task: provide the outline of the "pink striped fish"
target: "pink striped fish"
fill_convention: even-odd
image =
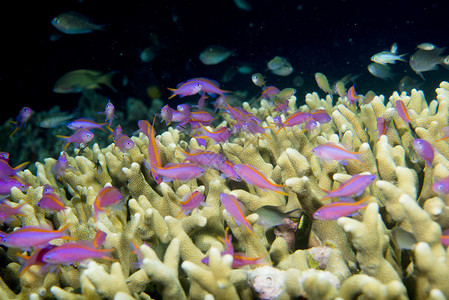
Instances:
[[[114,260],[111,256],[111,252],[116,250],[112,248],[108,249],[98,249],[85,243],[79,242],[75,242],[71,243],[66,243],[60,246],[55,247],[45,253],[42,257],[42,261],[48,264],[72,264],[76,262],[81,261],[88,259],[94,258],[98,258],[110,260]]]
[[[115,188],[111,186],[107,186],[102,189],[101,189],[96,198],[94,202],[94,219],[96,223],[98,215],[101,212],[110,212],[104,207],[112,206],[118,203],[122,200],[123,197],[121,193]]]
[[[197,178],[201,176],[205,173],[204,169],[196,164],[190,163],[172,163],[168,164],[163,167],[158,166],[154,165],[154,166],[150,165],[146,160],[144,165],[153,172],[157,174],[158,177],[162,175],[163,181],[171,181],[175,180],[186,181],[192,179]]]
[[[246,164],[235,164],[234,169],[239,176],[245,181],[249,184],[256,186],[264,190],[269,190],[273,191],[282,195],[288,196],[289,195],[282,190],[285,185],[281,185],[270,182],[261,172],[254,167],[250,165]]]
[[[244,213],[244,207],[242,203],[238,200],[238,198],[233,195],[224,193],[221,193],[219,197],[222,204],[228,213],[233,217],[239,227],[242,223],[247,230],[247,231],[251,233],[252,235],[256,236],[254,232],[251,224],[247,219]]]
[[[9,247],[19,248],[25,250],[30,250],[31,248],[35,248],[46,245],[50,241],[54,239],[71,239],[68,233],[68,225],[67,225],[57,230],[50,230],[45,228],[32,226],[24,227],[16,230],[9,233],[0,232],[0,244]]]
[[[324,191],[329,194],[320,200],[324,200],[329,198],[340,197],[350,197],[355,195],[360,196],[369,185],[373,183],[376,178],[376,176],[372,174],[360,175],[362,174],[358,174],[351,177],[351,178],[343,183],[337,188],[331,191]]]
[[[348,160],[354,160],[364,164],[360,156],[363,152],[351,152],[346,149],[341,145],[336,143],[328,142],[324,144],[316,147],[312,149],[312,153],[313,153],[321,159],[327,162],[331,162],[333,160],[338,160],[341,164],[346,165]]]
[[[208,205],[206,204],[208,203],[204,202],[205,197],[202,193],[198,191],[194,191],[193,193],[189,193],[187,194],[182,198],[181,205],[182,210],[180,212],[177,217],[183,213],[183,211],[185,215],[187,215],[195,209],[202,205]]]
[[[409,124],[411,120],[407,109],[404,104],[402,100],[397,100],[396,102],[396,106],[395,108],[397,112],[400,117],[405,123]]]
[[[148,150],[149,160],[148,165],[152,175],[156,182],[159,184],[162,182],[162,177],[158,176],[151,168],[151,166],[161,166],[161,159],[160,154],[157,143],[156,143],[154,126],[151,125],[148,121],[144,120],[138,121],[138,125],[141,131],[148,137],[149,141]],[[154,124],[154,118],[153,123]]]
[[[366,207],[369,203],[368,198],[364,198],[356,202],[343,202],[343,201],[327,204],[321,207],[316,211],[315,211],[313,215],[314,219],[323,220],[334,220],[346,216],[350,216],[354,215],[357,211]]]

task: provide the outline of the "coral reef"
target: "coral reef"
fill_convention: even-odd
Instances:
[[[14,186],[8,198],[12,205],[23,204],[21,211],[3,230],[10,233],[15,227],[34,226],[50,226],[57,229],[67,225],[72,239],[92,241],[99,230],[107,234],[101,247],[114,250],[112,260],[103,258],[60,265],[54,272],[41,272],[41,265],[33,265],[21,276],[19,253],[26,254],[15,247],[2,248],[2,275],[0,279],[0,298],[5,299],[265,299],[418,299],[445,299],[449,297],[449,266],[448,253],[441,242],[442,232],[448,228],[449,197],[444,194],[438,194],[431,188],[435,181],[449,176],[449,147],[441,133],[449,121],[449,82],[442,82],[436,90],[437,97],[428,104],[422,92],[413,90],[410,95],[394,92],[387,100],[381,95],[357,108],[348,104],[345,98],[332,99],[329,94],[322,100],[317,93],[308,94],[303,105],[298,107],[295,96],[289,97],[288,112],[301,111],[307,114],[321,108],[333,119],[308,132],[297,126],[278,131],[273,125],[273,118],[278,115],[266,99],[261,99],[259,108],[243,102],[243,109],[261,119],[267,136],[242,131],[225,143],[206,142],[206,148],[184,132],[172,127],[165,129],[156,128],[158,148],[162,165],[182,162],[184,157],[177,147],[187,151],[206,150],[223,154],[226,159],[236,164],[248,164],[256,168],[272,183],[282,184],[288,196],[222,176],[218,170],[211,168],[198,178],[185,181],[156,182],[144,163],[149,160],[149,137],[144,132],[132,137],[135,146],[125,153],[113,144],[103,147],[96,144],[66,153],[70,168],[58,179],[52,171],[57,159],[49,157],[35,163],[36,172],[24,169],[17,175],[30,186],[22,191]],[[323,190],[335,190],[352,176],[365,172],[376,175],[376,181],[354,197],[358,200],[372,195],[372,202],[357,215],[336,220],[315,220],[312,213],[333,199],[322,200],[326,195]],[[344,144],[352,152],[359,152],[360,161],[350,160],[345,163],[322,160],[311,150],[328,142]],[[106,186],[114,186],[123,196],[122,206],[100,213],[95,223],[94,206],[98,193]],[[288,228],[262,226],[257,210],[267,206],[276,207],[279,213],[298,212],[285,223]],[[220,202],[220,193],[231,193],[243,204],[243,212],[253,231],[241,226]],[[52,212],[37,205],[45,185],[50,185],[63,201],[66,209],[59,212]],[[188,215],[180,214],[183,196],[198,190],[205,195],[205,205]],[[417,137],[431,143],[436,153],[431,168],[413,151],[413,141]],[[408,249],[391,233],[398,228],[416,240]],[[412,120],[409,125],[395,113],[395,102],[402,100]],[[376,121],[381,116],[389,128],[378,138]],[[233,126],[236,121],[228,114],[224,114],[220,124],[212,127]],[[227,226],[232,234],[232,252],[222,242]],[[240,269],[233,267],[233,261],[258,258]],[[52,244],[59,245],[65,241],[55,240]]]

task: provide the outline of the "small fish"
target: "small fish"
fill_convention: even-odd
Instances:
[[[189,80],[189,81],[182,83],[178,84],[178,85],[176,89],[168,88],[169,90],[173,92],[173,94],[167,99],[170,99],[178,95],[181,97],[194,95],[200,92],[202,88],[202,86],[200,82],[196,81]]]
[[[157,143],[156,143],[154,126],[151,125],[148,121],[144,120],[139,120],[138,125],[141,131],[147,136],[149,140],[148,151],[149,159],[148,166],[155,181],[159,184],[162,182],[162,177],[157,174],[152,168],[152,166],[161,166],[161,161],[160,154]],[[154,117],[153,124],[155,120]]]
[[[35,248],[46,245],[50,241],[54,239],[71,239],[68,233],[68,225],[67,225],[57,230],[52,230],[40,227],[31,226],[23,227],[9,233],[0,233],[0,244],[9,247],[19,248],[24,250],[28,250],[31,248]]]
[[[253,82],[256,86],[264,88],[266,83],[264,78],[261,73],[256,73],[251,76],[252,83]]]
[[[434,159],[435,153],[433,146],[428,141],[421,139],[415,139],[413,142],[413,146],[416,152],[426,163],[429,168],[431,168]]]
[[[397,54],[398,47],[397,43],[393,43],[390,48],[390,53],[395,54]]]
[[[71,71],[64,75],[56,81],[53,88],[53,92],[66,94],[67,93],[79,93],[89,89],[96,89],[101,87],[101,85],[105,85],[115,92],[117,91],[112,84],[112,79],[113,75],[117,73],[116,71],[110,72],[105,74],[99,71],[82,69]]]
[[[112,206],[117,204],[120,203],[123,198],[122,194],[115,188],[111,186],[107,186],[102,189],[101,189],[96,198],[94,202],[94,219],[96,223],[98,215],[101,212],[111,212],[104,208],[107,207]]]
[[[220,87],[219,83],[217,81],[202,77],[198,77],[200,78],[195,78],[191,80],[201,83],[201,91],[213,96],[216,95],[224,96],[225,94],[232,93],[231,91],[221,90]]]
[[[405,230],[400,227],[394,227],[391,231],[392,237],[394,241],[395,241],[400,249],[407,250],[412,250],[414,245],[418,242],[417,241],[413,234]]]
[[[113,131],[112,135],[115,146],[119,148],[122,152],[124,152],[128,151],[134,147],[134,141],[127,135],[122,133],[122,130],[121,125],[118,125],[114,131]]]
[[[410,117],[407,109],[405,106],[405,105],[402,100],[398,100],[397,99],[395,108],[398,114],[403,121],[408,124],[411,122],[411,118]]]
[[[66,141],[63,149],[66,150],[70,143],[79,144],[85,144],[89,142],[94,138],[94,134],[90,131],[86,129],[80,129],[76,131],[70,136],[63,136],[57,135],[56,137],[60,138]]]
[[[14,135],[19,129],[26,125],[31,116],[32,112],[32,109],[28,107],[23,107],[20,111],[16,118],[16,121],[9,121],[14,124],[15,124],[15,128],[14,129],[10,135],[10,137]]]
[[[101,112],[98,112],[98,114],[102,114],[106,116],[105,122],[108,122],[110,128],[112,124],[112,121],[116,118],[115,113],[115,108],[113,104],[112,104],[110,100],[108,100],[108,102],[105,107],[105,110]]]
[[[266,99],[270,100],[281,91],[276,87],[274,86],[265,86],[263,89],[262,93],[260,97],[260,99]]]
[[[405,77],[402,77],[398,84],[398,88],[400,92],[405,92],[410,95],[413,88],[414,89],[419,89],[422,85],[424,83],[420,82],[419,82],[408,76],[403,76]]]
[[[41,274],[45,273],[48,267],[45,262],[44,263],[42,259],[45,253],[57,246],[48,244],[46,246],[38,248],[29,256],[18,253],[15,255],[19,256],[19,259],[25,262],[22,264],[20,271],[19,278],[25,274],[30,267],[34,265],[39,266],[41,267],[39,271],[40,275]]]
[[[277,111],[279,112],[286,113],[288,109],[289,101],[287,100],[283,100],[283,101],[278,104],[278,105],[273,108],[273,111]]]
[[[371,185],[376,178],[376,176],[372,174],[363,175],[357,174],[358,175],[353,175],[350,179],[344,182],[337,188],[331,191],[324,191],[329,194],[320,200],[324,201],[329,198],[340,197],[350,197],[355,195],[360,196],[369,185]]]
[[[238,175],[234,169],[234,165],[235,165],[232,161],[228,160],[224,160],[226,161],[218,167],[220,168],[218,168],[222,173],[221,177],[224,178],[229,178],[235,181],[241,182],[241,177]]]
[[[239,227],[242,223],[247,230],[247,231],[251,233],[252,235],[256,236],[254,232],[251,224],[247,219],[244,213],[244,209],[245,209],[243,205],[238,199],[238,198],[233,195],[224,193],[220,193],[219,197],[222,204],[228,213],[233,217]]]
[[[27,183],[23,182],[15,176],[10,176],[12,177],[8,177],[0,178],[0,196],[10,194],[13,187],[15,187],[22,191],[22,192],[26,190],[29,186]]]
[[[368,71],[374,76],[380,78],[384,80],[393,79],[394,76],[392,72],[391,73],[391,69],[388,65],[384,65],[376,63],[372,63],[368,65]]]
[[[435,142],[436,142],[448,139],[449,137],[449,126],[446,126],[441,129],[441,130],[443,134],[444,134],[442,138],[435,140]]]
[[[105,123],[97,123],[89,119],[81,118],[78,119],[73,121],[68,124],[67,125],[68,128],[72,130],[77,130],[83,128],[88,130],[95,129],[99,129],[105,131],[103,130],[105,129],[101,128],[109,123],[103,122]]]
[[[354,106],[355,107],[357,106],[358,100],[362,98],[362,96],[358,95],[356,91],[355,90],[355,85],[354,85],[350,88],[349,88],[347,93],[346,94],[349,104]]]
[[[213,45],[206,48],[200,53],[199,58],[199,59],[203,64],[208,65],[213,65],[218,64],[222,62],[228,58],[232,53],[232,51],[220,46]]]
[[[327,112],[323,109],[319,109],[311,111],[310,116],[311,119],[316,121],[320,123],[327,123],[331,121],[331,118]]]
[[[328,204],[324,205],[314,212],[313,218],[319,220],[335,220],[341,217],[350,216],[354,215],[357,211],[366,207],[370,203],[366,200],[369,198],[364,198],[356,202],[341,202],[343,201]]]
[[[279,102],[284,100],[288,100],[297,93],[296,89],[292,88],[286,88],[280,91],[273,97],[269,100],[273,100],[275,102]]]
[[[395,64],[396,61],[406,61],[403,57],[407,55],[408,54],[404,54],[398,55],[389,51],[383,51],[373,55],[370,60],[381,65],[390,64]]]
[[[287,59],[277,56],[276,56],[266,64],[268,68],[273,74],[281,76],[286,76],[290,75],[293,71],[293,67],[291,65],[287,60]]]
[[[309,134],[315,129],[318,128],[318,127],[320,123],[312,119],[309,119],[304,126],[304,128],[302,132],[305,132],[307,130]]]
[[[312,149],[312,153],[318,156],[322,160],[327,162],[331,162],[333,160],[338,160],[341,164],[346,165],[348,160],[354,160],[359,162],[363,164],[360,155],[364,152],[351,152],[346,149],[342,145],[330,142],[325,143]]]
[[[330,95],[332,95],[334,92],[331,88],[329,84],[329,82],[327,78],[324,74],[318,72],[314,75],[317,84],[319,88],[325,92]]]
[[[151,165],[145,160],[145,166],[150,170],[163,178],[163,181],[174,181],[172,180],[188,181],[188,180],[200,177],[205,174],[205,170],[201,167],[192,163],[172,163],[168,164],[163,167],[155,165]]]
[[[17,175],[17,173],[23,170],[29,163],[30,162],[26,162],[22,163],[15,167],[10,166],[9,162],[5,160],[1,159],[3,160],[0,160],[0,178],[2,179],[6,179]]]
[[[0,203],[0,223],[1,225],[9,223],[14,220],[13,216],[25,216],[25,214],[23,214],[21,210],[25,204],[29,203],[27,202],[23,202],[20,204],[16,205],[16,203],[14,203],[7,201],[5,201]],[[11,206],[13,204],[16,206]]]
[[[111,248],[109,249],[98,249],[80,242],[71,242],[53,248],[47,252],[42,256],[42,261],[48,264],[72,264],[76,262],[88,259],[94,258],[98,258],[110,260],[115,260],[111,257],[111,253],[116,249]]]
[[[61,32],[67,34],[84,34],[93,32],[95,30],[104,30],[104,25],[100,25],[93,23],[91,19],[81,14],[72,11],[68,11],[60,14],[52,19],[51,24],[57,29]]]
[[[279,210],[280,208],[276,206],[274,206],[266,205],[259,208],[254,212],[259,215],[259,219],[256,223],[266,228],[274,227],[277,226],[285,224],[284,221],[285,218],[292,218],[291,213],[295,212],[299,209],[297,209],[284,213]]]
[[[430,43],[422,43],[418,45],[417,44],[417,48],[423,50],[429,51],[433,50],[437,48],[434,44]]]
[[[70,168],[74,170],[74,168],[69,166],[67,159],[67,155],[65,152],[61,152],[63,153],[59,156],[57,161],[55,165],[53,165],[51,169],[53,174],[55,174],[57,179],[60,180],[65,173],[66,170]]]
[[[382,135],[386,135],[387,130],[387,126],[386,121],[383,117],[379,117],[377,120],[377,129],[376,129],[378,133],[377,141],[379,141],[379,140]]]
[[[232,240],[232,236],[229,235],[229,227],[226,227],[225,233],[225,237],[223,238],[219,237],[223,242],[225,246],[225,250],[221,252],[221,256],[228,254],[233,256],[233,261],[231,266],[232,268],[236,268],[248,265],[255,264],[261,264],[262,262],[263,257],[249,257],[245,254],[241,252],[235,252],[233,247]],[[201,260],[201,262],[207,265],[209,264],[209,257],[206,257]]]
[[[437,193],[440,194],[448,194],[449,192],[449,176],[448,176],[436,182],[432,185],[432,190]]]
[[[437,70],[439,64],[447,68],[447,64],[445,64],[445,58],[441,55],[445,50],[444,46],[443,48],[435,48],[431,50],[425,50],[419,49],[410,57],[409,64],[412,69],[416,74],[420,75],[423,80],[424,78],[422,72]]]
[[[55,128],[64,124],[69,120],[73,118],[76,114],[74,113],[72,114],[67,114],[52,116],[46,118],[39,123],[39,127],[46,128]]]
[[[184,212],[185,215],[187,215],[195,209],[202,205],[207,205],[206,201],[205,203],[204,201],[205,197],[201,192],[197,191],[194,191],[196,192],[186,194],[182,199],[181,203],[181,207],[182,209],[178,215],[178,216],[182,214]]]
[[[287,196],[290,194],[284,192],[282,188],[286,185],[281,185],[270,182],[261,172],[254,167],[250,165],[246,164],[235,164],[234,169],[239,176],[245,181],[249,184],[256,186],[264,190],[270,190],[277,193]]]
[[[217,143],[224,142],[228,140],[231,134],[231,130],[228,128],[223,126],[218,128],[213,131],[208,130],[205,126],[200,123],[200,125],[204,131],[205,132],[200,135],[195,136],[191,136],[197,139],[211,138],[212,139]]]
[[[186,155],[186,157],[183,162],[189,161],[189,162],[197,164],[202,166],[206,166],[211,167],[215,169],[218,169],[220,165],[224,163],[226,159],[223,154],[219,154],[211,151],[203,150],[191,150],[191,153],[189,153],[180,148],[176,148],[179,150],[184,153],[182,154]]]
[[[44,192],[42,197],[37,204],[38,207],[51,210],[58,211],[58,212],[66,209],[62,199],[54,193]]]

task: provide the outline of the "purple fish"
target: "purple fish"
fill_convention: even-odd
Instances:
[[[63,152],[58,158],[58,159],[55,165],[53,165],[51,169],[53,173],[54,174],[55,174],[57,179],[60,180],[63,175],[64,175],[66,170],[70,168],[70,169],[74,170],[74,168],[68,165],[67,156],[65,152]]]
[[[234,165],[235,165],[232,161],[228,160],[224,160],[226,161],[218,167],[220,168],[218,168],[222,173],[221,177],[225,178],[229,178],[235,181],[241,182],[241,178],[234,169]]]
[[[22,207],[28,202],[24,202],[18,205],[14,206],[14,207],[7,203],[12,203],[10,202],[3,202],[1,203],[0,204],[0,224],[8,223],[14,220],[13,216],[25,216],[21,211]]]
[[[76,131],[75,132],[75,133],[70,136],[63,136],[57,135],[57,137],[62,139],[65,140],[65,144],[63,148],[65,150],[68,146],[70,143],[79,144],[83,144],[87,143],[93,139],[94,135],[92,132],[86,129],[83,128]]]
[[[355,90],[355,85],[353,85],[348,91],[346,95],[348,100],[349,104],[354,106],[355,108],[358,101],[361,97],[362,96],[357,95],[357,92]]]
[[[20,111],[17,117],[16,116],[16,121],[11,122],[16,125],[13,131],[10,135],[10,137],[14,135],[19,129],[26,125],[27,121],[30,119],[32,112],[31,108],[27,107],[23,107]]]
[[[11,167],[8,161],[1,159],[0,160],[0,178],[5,179],[12,176],[16,176],[18,172],[23,170],[29,163],[30,162],[25,162],[15,167]]]
[[[287,112],[289,102],[287,101],[289,100],[283,100],[282,102],[278,104],[274,109],[273,107],[273,111],[277,111],[285,113]]]
[[[312,119],[309,119],[305,125],[304,126],[303,132],[307,130],[309,134],[315,129],[318,127],[319,124],[320,123]]]
[[[103,126],[109,124],[107,123],[95,123],[94,121],[87,119],[80,118],[71,122],[67,125],[68,128],[73,130],[77,130],[82,128],[90,130],[91,129],[100,129],[104,131]]]
[[[219,197],[222,204],[229,214],[233,217],[239,227],[242,223],[247,230],[247,231],[251,233],[255,236],[251,223],[247,220],[245,215],[244,212],[244,207],[242,203],[233,195],[224,193],[221,193]]]
[[[155,165],[151,165],[145,160],[145,166],[153,172],[155,172],[158,176],[162,176],[164,181],[168,181],[177,180],[186,181],[192,179],[197,178],[205,174],[205,170],[198,165],[191,163],[171,163],[166,165],[162,167]]]
[[[449,192],[449,176],[448,176],[436,182],[432,185],[432,190],[437,193],[442,194],[448,194]]]
[[[88,259],[95,258],[100,258],[102,259],[113,260],[110,253],[115,250],[113,248],[107,249],[98,249],[92,246],[79,242],[74,242],[72,243],[66,243],[60,246],[55,247],[50,250],[43,255],[42,260],[44,262],[47,264],[72,264],[76,262]]]
[[[208,204],[204,202],[205,197],[201,192],[197,191],[194,191],[196,192],[186,194],[182,199],[181,203],[181,207],[182,209],[178,215],[179,216],[183,211],[185,215],[187,215],[193,210],[197,208],[202,205],[206,205]]]
[[[115,108],[113,104],[112,104],[110,100],[109,99],[107,104],[106,104],[104,112],[98,112],[98,114],[102,114],[106,116],[105,121],[106,123],[107,121],[110,127],[112,124],[113,119],[115,119],[116,118],[115,113]]]
[[[369,185],[371,185],[376,178],[376,176],[372,174],[363,175],[359,174],[351,176],[351,178],[343,183],[337,188],[331,191],[324,191],[329,194],[320,200],[324,200],[329,198],[340,197],[350,197],[355,195],[360,196]]]
[[[12,188],[15,187],[22,191],[24,191],[30,186],[26,183],[21,181],[21,180],[16,177],[5,177],[0,179],[0,195],[6,195],[10,194]]]
[[[181,97],[194,95],[198,93],[202,90],[202,84],[199,82],[195,80],[188,80],[188,81],[178,84],[177,88],[176,89],[168,88],[169,90],[173,92],[173,94],[167,99],[170,99],[178,95]]]
[[[200,127],[201,126],[203,131],[205,132],[200,135],[195,136],[191,136],[197,139],[202,139],[209,138],[213,139],[216,143],[224,142],[228,140],[231,134],[231,130],[229,128],[225,127],[220,127],[213,131],[210,131],[200,123]]]
[[[377,140],[379,140],[382,135],[386,135],[387,128],[386,121],[383,117],[379,117],[377,120],[377,129],[378,135]]]
[[[216,169],[218,169],[220,165],[224,163],[226,159],[223,155],[224,154],[219,154],[211,151],[203,150],[191,150],[192,154],[187,152],[182,149],[178,148],[178,150],[182,151],[186,156],[186,157],[183,162],[188,161],[192,163],[194,163],[198,165],[207,166]]]
[[[31,248],[35,248],[46,245],[50,241],[54,239],[72,239],[68,234],[68,224],[58,230],[50,230],[45,228],[39,227],[30,226],[21,228],[16,230],[9,233],[0,233],[0,244],[9,247],[19,248],[24,250],[28,250]]]
[[[321,159],[327,162],[331,162],[333,160],[338,160],[341,164],[346,165],[348,160],[355,160],[363,163],[360,156],[363,152],[351,152],[346,149],[341,145],[332,142],[328,142],[323,145],[318,146],[312,149],[312,153],[313,153]]]
[[[258,264],[262,263],[262,261],[263,257],[248,257],[245,253],[239,252],[234,252],[234,249],[232,243],[232,236],[228,235],[229,230],[228,226],[225,231],[225,237],[221,238],[223,242],[225,245],[225,249],[222,253],[221,251],[221,256],[226,255],[224,254],[229,254],[233,256],[233,259],[232,268],[236,268],[248,265],[254,264]],[[204,257],[201,262],[208,265],[209,263],[209,257]]]
[[[47,192],[44,191],[42,197],[37,204],[37,206],[42,208],[56,211],[60,211],[65,210],[65,206],[62,199],[58,196],[57,195],[47,191]]]
[[[407,109],[404,104],[402,100],[398,100],[397,99],[395,108],[397,112],[400,117],[405,123],[409,124],[411,120]]]
[[[94,202],[94,219],[96,223],[98,215],[101,211],[106,212],[110,212],[104,207],[112,206],[120,202],[122,202],[121,201],[123,197],[121,193],[115,188],[111,186],[106,186],[99,192]]]
[[[312,119],[320,123],[327,123],[331,121],[331,117],[327,114],[325,110],[321,109],[317,109],[319,110],[315,110],[310,113],[311,115],[311,119]]]
[[[366,207],[369,203],[366,197],[356,202],[341,202],[343,201],[327,204],[321,207],[316,211],[314,212],[313,217],[314,219],[323,220],[334,220],[346,216],[352,216],[356,211]]]
[[[122,133],[122,130],[121,125],[118,125],[112,134],[113,140],[115,144],[115,146],[119,148],[121,151],[125,152],[133,148],[134,147],[134,143],[130,137],[125,134]]]
[[[234,169],[239,176],[245,181],[249,184],[254,185],[264,190],[270,190],[277,193],[287,196],[289,195],[282,190],[285,185],[281,185],[270,182],[261,172],[254,167],[250,165],[246,164],[235,164]]]
[[[413,146],[417,154],[423,159],[424,159],[428,167],[432,167],[432,163],[435,155],[433,147],[428,141],[421,139],[415,139],[413,142]]]

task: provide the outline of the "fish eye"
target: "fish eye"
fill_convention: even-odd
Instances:
[[[237,175],[236,180],[240,182],[241,181],[241,177],[239,175],[238,177]]]

